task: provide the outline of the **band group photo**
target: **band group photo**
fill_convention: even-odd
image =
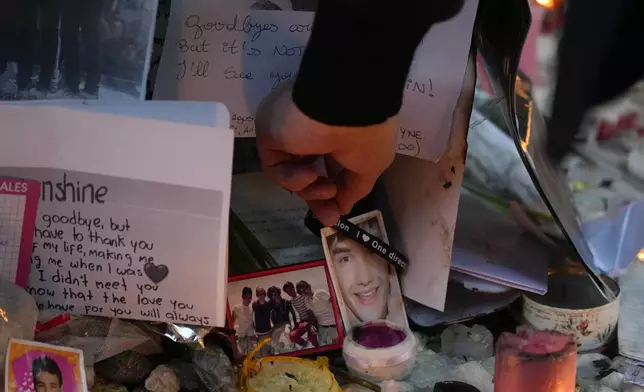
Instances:
[[[239,352],[244,355],[250,353],[264,338],[271,338],[270,343],[263,346],[258,353],[259,357],[288,353],[293,356],[304,350],[308,353],[333,348],[339,348],[341,344],[341,325],[340,316],[327,269],[323,260],[301,265],[270,270],[250,275],[231,278],[228,285],[229,321],[236,332],[234,336]]]

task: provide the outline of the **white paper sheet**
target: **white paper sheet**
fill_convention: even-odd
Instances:
[[[56,101],[18,101],[0,102],[0,107],[5,106],[15,107],[52,106],[92,112],[172,122],[221,128],[229,128],[229,118],[227,109],[223,105],[213,102],[167,101],[102,101],[90,100],[86,101],[72,100],[60,100]]]
[[[305,202],[298,196],[282,189],[273,183],[261,173],[239,174],[233,177],[231,208],[261,243],[281,265],[286,265],[300,262],[324,259],[324,252],[319,239],[304,224],[304,218],[309,208]]]
[[[165,100],[202,100],[223,102],[230,110],[231,124],[238,137],[251,137],[255,135],[253,115],[261,99],[274,88],[295,75],[310,33],[313,14],[309,12],[249,10],[248,2],[239,3],[223,0],[174,0],[172,6],[165,46],[156,79],[154,98]],[[435,161],[443,154],[448,143],[454,109],[462,87],[478,0],[466,0],[462,11],[451,20],[433,26],[418,50],[411,68],[403,105],[398,147],[399,153]]]
[[[0,107],[0,116],[3,120],[3,141],[0,145],[0,175],[37,179],[42,185],[31,270],[28,289],[42,309],[55,309],[75,313],[202,325],[223,326],[225,319],[225,295],[227,276],[227,240],[233,142],[233,133],[226,128],[220,129],[50,107],[6,107]]]
[[[399,155],[384,176],[388,202],[398,235],[393,242],[400,251],[406,255],[409,261],[408,267],[400,277],[404,296],[436,310],[444,310],[448,280],[451,262],[453,239],[465,162],[467,129],[473,101],[475,80],[475,64],[473,56],[469,61],[462,92],[454,114],[453,129],[447,151],[438,163],[434,163]]]

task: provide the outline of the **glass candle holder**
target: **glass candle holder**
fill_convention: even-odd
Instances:
[[[575,392],[577,351],[574,336],[552,331],[535,331],[528,327],[519,327],[516,334],[506,333],[501,334],[497,344],[495,367],[495,392]]]

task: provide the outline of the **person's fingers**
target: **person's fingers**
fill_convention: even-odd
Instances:
[[[342,215],[349,214],[355,203],[368,195],[371,191],[377,179],[377,176],[360,174],[349,171],[343,171],[341,185],[339,185],[336,197],[337,204]]]
[[[267,177],[287,190],[294,192],[298,192],[303,190],[316,181],[318,177],[316,165],[311,162],[297,160],[294,156],[283,151],[266,148],[262,141],[258,137],[257,144],[257,149],[259,156],[262,169]]]
[[[312,200],[306,201],[311,210],[316,216],[321,223],[326,227],[331,227],[335,225],[339,220],[341,215],[340,210],[335,200],[331,199],[332,200]]]
[[[318,178],[315,167],[311,165],[305,165],[289,162],[283,162],[271,166],[263,165],[263,170],[267,177],[281,186],[285,189],[294,192],[299,192],[305,189],[314,183]]]
[[[306,188],[296,193],[304,200],[326,200],[333,199],[337,192],[337,185],[331,181],[327,179],[323,178],[318,178],[314,183],[310,185]]]

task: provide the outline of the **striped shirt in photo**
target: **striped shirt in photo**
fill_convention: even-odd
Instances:
[[[292,304],[299,316],[301,322],[302,321],[308,320],[308,311],[310,307],[310,306],[306,298],[302,295],[299,295],[292,300]]]

